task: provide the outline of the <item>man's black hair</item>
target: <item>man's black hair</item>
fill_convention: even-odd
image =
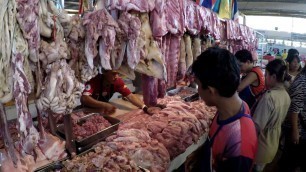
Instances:
[[[236,92],[240,82],[240,70],[236,59],[234,55],[227,50],[219,48],[213,47],[214,48],[209,48],[201,54],[193,64],[192,67],[192,71],[196,77],[201,83],[203,89],[207,89],[209,86],[213,87],[218,90],[220,96],[225,97],[229,97],[233,96],[235,92]]]
[[[245,49],[237,51],[235,55],[238,61],[239,59],[239,61],[244,63],[247,62],[249,60],[251,62],[253,62],[253,60],[251,52]]]

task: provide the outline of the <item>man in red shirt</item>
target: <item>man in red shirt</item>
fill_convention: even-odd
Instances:
[[[115,92],[121,93],[120,94],[124,97],[125,97],[134,105],[142,109],[147,113],[148,113],[148,108],[138,97],[131,93],[131,92],[124,83],[122,79],[119,77],[117,72],[115,71],[107,70],[109,71],[104,71],[104,73],[103,74],[99,74],[93,78],[85,84],[85,89],[81,97],[81,102],[83,106],[94,109],[101,112],[105,114],[111,114],[115,112],[116,108],[116,107],[112,105],[108,102]]]

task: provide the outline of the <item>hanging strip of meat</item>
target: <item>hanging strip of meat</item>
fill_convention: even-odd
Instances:
[[[0,127],[4,141],[5,149],[8,151],[9,155],[13,162],[15,167],[16,167],[18,159],[15,153],[15,151],[13,141],[10,134],[8,129],[8,125],[6,115],[3,104],[0,103]]]
[[[148,106],[155,106],[157,103],[157,79],[153,77],[143,74],[142,77],[142,85],[143,95],[144,103]]]
[[[18,128],[20,136],[19,151],[23,154],[29,154],[34,155],[34,149],[37,143],[39,138],[39,134],[36,129],[33,125],[32,117],[28,109],[27,98],[28,100],[28,95],[31,91],[31,87],[23,70],[23,64],[24,58],[21,53],[17,53],[16,55],[13,49],[12,64],[14,71],[14,76],[13,74],[14,81],[13,86],[15,102],[18,116]]]

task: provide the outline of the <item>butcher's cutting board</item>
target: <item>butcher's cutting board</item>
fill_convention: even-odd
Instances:
[[[138,109],[139,109],[139,108],[135,106],[131,103],[128,101],[121,99],[123,98],[120,98],[112,100],[109,102],[116,107],[117,107],[116,112],[113,114],[109,116],[113,117],[117,117],[127,113],[133,110]],[[141,99],[139,100],[143,100],[142,95],[136,94],[135,95],[139,98]]]

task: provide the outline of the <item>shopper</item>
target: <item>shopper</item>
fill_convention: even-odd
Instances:
[[[285,60],[287,58],[288,54],[286,49],[284,49],[282,55],[282,59]]]
[[[249,106],[251,108],[262,91],[264,91],[265,87],[264,75],[262,71],[259,66],[254,66],[254,62],[251,53],[247,50],[239,50],[235,55],[238,60],[240,68],[241,71],[244,76],[243,76],[240,84],[238,88],[239,95]]]
[[[131,93],[131,92],[120,77],[119,78],[118,72],[110,70],[106,70],[102,73],[104,74],[99,74],[93,78],[85,84],[85,89],[82,94],[81,98],[81,102],[84,107],[95,110],[101,112],[105,114],[111,114],[115,112],[116,108],[116,107],[109,103],[108,103],[111,98],[115,92],[119,92],[122,96],[127,98],[132,104],[142,109],[147,113],[151,111],[138,97]]]
[[[192,70],[195,76],[196,83],[198,84],[198,93],[208,106],[216,106],[218,110],[214,118],[210,128],[209,137],[201,149],[196,152],[191,156],[198,157],[186,163],[188,168],[193,165],[194,169],[190,171],[204,172],[208,172],[212,170],[219,172],[219,171],[234,172],[249,172],[252,166],[257,147],[257,139],[255,126],[249,114],[249,109],[247,104],[242,101],[238,95],[237,90],[240,80],[240,73],[238,65],[234,55],[227,50],[218,48],[209,48],[199,56],[192,66]],[[212,152],[212,160],[210,157]]]
[[[302,68],[300,64],[300,60],[299,56],[295,54],[296,55],[292,55],[288,56],[286,60],[288,64],[289,68],[289,74],[291,78],[290,81],[289,81],[285,83],[286,88],[290,88],[289,87],[295,78],[302,69]]]
[[[284,124],[285,144],[281,161],[282,171],[294,171],[298,168],[302,169],[299,171],[306,171],[306,67],[304,67],[294,80],[289,89],[289,94],[291,98],[291,104],[288,113],[286,121]]]
[[[291,56],[298,55],[299,57],[299,51],[296,49],[292,49],[294,48],[290,49],[289,48],[287,58]]]
[[[281,126],[286,117],[287,113],[290,103],[290,98],[286,90],[284,85],[284,81],[290,79],[287,70],[286,62],[280,59],[276,59],[268,63],[265,74],[266,91],[254,106],[255,110],[253,114],[253,119],[255,123],[258,133],[258,148],[255,160],[254,172],[261,172],[267,164],[272,162],[276,154],[278,149],[281,132]]]

